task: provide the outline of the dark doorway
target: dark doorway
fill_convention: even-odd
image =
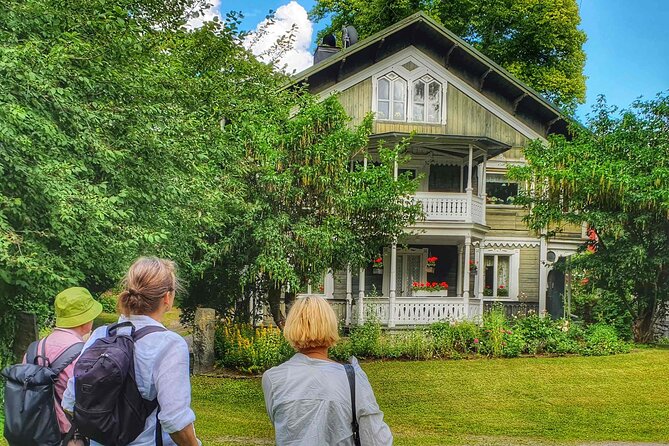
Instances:
[[[553,319],[556,319],[564,317],[564,306],[565,284],[564,263],[565,261],[563,257],[557,263],[553,269],[549,272],[547,282],[548,289],[547,292],[547,310]]]

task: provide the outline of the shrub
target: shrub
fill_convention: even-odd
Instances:
[[[381,346],[380,342],[381,336],[381,326],[376,320],[369,320],[360,325],[353,327],[350,333],[349,339],[351,344],[351,354],[359,358],[366,358],[379,357],[381,352]]]
[[[437,357],[446,358],[458,358],[462,356],[477,352],[479,344],[478,343],[481,333],[480,327],[472,322],[465,321],[452,324],[448,322],[438,322],[433,324],[427,329],[432,343],[433,352]]]
[[[339,362],[346,363],[353,356],[352,351],[352,344],[348,338],[341,338],[339,342],[334,346],[329,349],[329,357],[334,360]]]
[[[112,291],[108,291],[101,294],[97,299],[101,304],[103,308],[103,312],[108,313],[116,313],[117,309],[117,298],[116,294]]]
[[[624,341],[620,340],[618,333],[615,327],[607,324],[600,323],[589,326],[585,334],[585,344],[581,351],[583,355],[602,356],[620,353],[628,353],[631,349],[631,345]]]
[[[549,350],[548,346],[554,344],[557,338],[561,337],[560,330],[554,321],[549,317],[540,317],[536,314],[532,314],[527,316],[521,317],[515,320],[513,326],[515,330],[521,333],[525,341],[524,352],[531,354],[542,354]]]
[[[490,357],[515,357],[519,355],[523,352],[525,344],[522,334],[511,329],[503,307],[500,305],[493,305],[493,309],[484,315],[482,336],[479,340],[479,352]]]
[[[254,328],[249,324],[240,324],[225,320],[218,326],[216,334],[216,353],[220,366],[232,368],[248,373],[260,373],[289,359],[295,352],[285,339],[279,328],[273,327],[264,327]]]

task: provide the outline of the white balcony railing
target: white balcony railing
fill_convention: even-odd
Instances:
[[[468,194],[462,193],[417,192],[414,199],[422,204],[424,214],[426,221],[469,222],[481,224],[485,224],[485,209],[482,197],[474,196],[471,197],[471,207],[469,204]]]

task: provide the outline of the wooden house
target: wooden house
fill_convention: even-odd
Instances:
[[[339,51],[335,48],[319,48],[315,65],[295,76],[292,85],[306,85],[309,91],[321,97],[336,94],[355,124],[371,112],[375,117],[370,144],[371,151],[382,141],[390,145],[415,132],[408,149],[412,160],[398,170],[422,177],[415,199],[422,204],[426,219],[419,222],[407,245],[386,247],[383,254],[382,268],[329,272],[320,288],[346,323],[355,323],[372,316],[388,327],[413,326],[443,320],[477,319],[492,302],[500,302],[512,313],[524,307],[561,316],[564,278],[553,265],[573,253],[585,240],[584,229],[577,226],[551,238],[529,231],[523,219],[527,211],[512,202],[519,189],[527,185],[513,183],[505,175],[509,166],[524,163],[523,148],[532,140],[545,140],[549,134],[567,134],[568,122],[562,112],[539,94],[425,14],[417,13],[374,35]],[[428,291],[414,289],[414,283],[448,283],[448,290]],[[436,265],[430,266],[428,258],[437,257]]]

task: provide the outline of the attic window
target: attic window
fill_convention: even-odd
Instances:
[[[414,62],[410,61],[401,66],[402,76],[394,71],[387,72],[376,79],[376,120],[437,124],[442,123],[443,84],[434,77],[425,73],[425,69],[421,69]],[[417,68],[411,75],[407,70],[413,65]]]
[[[393,72],[391,72],[378,79],[377,119],[384,120],[402,121],[406,120],[406,101],[407,81]]]

